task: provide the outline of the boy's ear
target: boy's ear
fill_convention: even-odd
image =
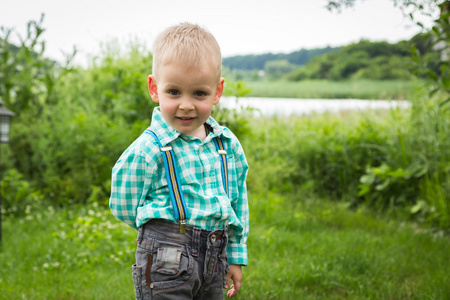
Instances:
[[[216,90],[216,91],[213,103],[215,106],[218,102],[219,103],[221,97],[223,93],[224,87],[224,78],[221,77],[219,81],[219,84]]]
[[[154,75],[149,75],[148,80],[148,89],[152,99],[155,103],[159,103],[159,99],[157,89],[156,81]]]

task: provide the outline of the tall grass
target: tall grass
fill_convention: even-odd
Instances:
[[[260,97],[291,98],[318,99],[364,99],[401,100],[410,99],[413,92],[418,87],[419,83],[415,81],[389,80],[387,81],[365,80],[340,81],[318,80],[306,80],[297,82],[281,81],[253,81],[247,82],[247,86],[253,91],[247,96]]]

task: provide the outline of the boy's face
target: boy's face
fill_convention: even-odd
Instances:
[[[198,137],[203,140],[205,136],[205,130],[203,125],[209,117],[213,106],[219,102],[223,91],[224,78],[217,79],[216,73],[213,67],[207,64],[197,67],[188,67],[180,63],[170,63],[160,67],[157,81],[154,75],[150,75],[148,81],[148,87],[153,101],[159,104],[161,112],[165,120],[174,128],[178,131],[186,135]]]

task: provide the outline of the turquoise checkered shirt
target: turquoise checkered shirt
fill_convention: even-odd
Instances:
[[[222,127],[211,117],[206,122],[212,130],[204,141],[196,138],[179,133],[164,120],[158,106],[154,111],[150,128],[155,132],[163,146],[171,144],[183,194],[190,217],[187,221],[188,225],[208,230],[220,229],[229,226],[229,242],[227,248],[228,260],[230,264],[248,265],[246,242],[249,228],[249,218],[246,183],[248,167],[244,152],[237,138],[228,128]],[[115,217],[136,229],[152,219],[165,219],[176,223],[170,196],[162,154],[156,140],[149,133],[142,133],[121,156],[112,170],[112,177],[110,207]],[[224,190],[221,171],[221,160],[213,140],[216,136],[221,136],[227,153],[229,185],[229,198]]]

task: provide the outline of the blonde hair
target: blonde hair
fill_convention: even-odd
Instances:
[[[219,45],[213,35],[203,28],[197,25],[188,23],[182,23],[168,28],[158,35],[153,46],[153,61],[152,72],[156,78],[160,68],[166,64],[175,62],[183,64],[190,67],[202,65],[206,62],[213,66],[217,73],[218,80],[221,75],[221,71],[222,59]]]

